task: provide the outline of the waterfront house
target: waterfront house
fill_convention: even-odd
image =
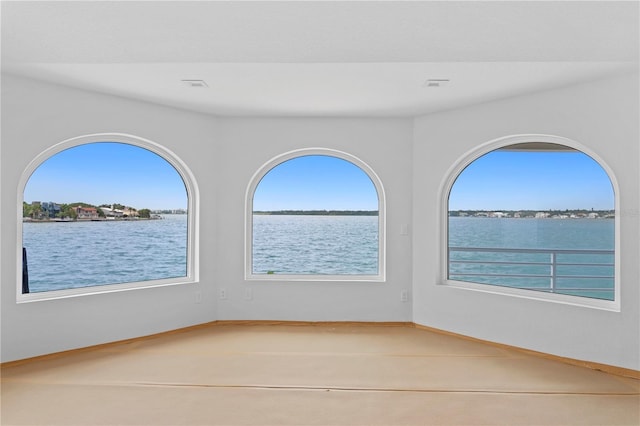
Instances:
[[[138,211],[136,209],[129,207],[125,207],[122,211],[123,216],[130,217],[138,217],[139,215]]]
[[[53,202],[42,202],[40,205],[42,210],[42,214],[47,217],[50,218],[54,218],[59,212],[60,214],[61,209],[60,205],[57,204]]]
[[[104,213],[106,217],[111,218],[122,218],[125,214],[123,210],[111,208],[109,207],[100,207],[101,209]]]
[[[489,215],[489,217],[496,218],[501,218],[508,217],[508,214],[503,212],[490,212]]]
[[[94,207],[76,206],[77,207],[73,207],[73,209],[76,213],[77,215],[77,219],[83,220],[92,219],[97,219],[99,216],[96,208]]]
[[[313,1],[118,1],[2,1],[1,216],[1,424],[638,424],[640,353],[640,208],[639,5],[637,1]],[[615,191],[615,298],[605,301],[464,282],[448,279],[448,193],[459,173],[479,157],[496,149],[584,152],[600,165]],[[131,144],[159,154],[179,172],[188,194],[188,264],[181,279],[87,287],[75,277],[76,288],[39,294],[24,292],[21,207],[26,183],[40,164],[65,149],[98,141]],[[317,153],[338,156],[367,171],[380,195],[380,274],[363,278],[251,276],[251,192],[270,167],[289,159]],[[36,224],[40,231],[71,228],[65,224]],[[116,223],[88,223],[71,226],[108,226]],[[474,220],[490,226],[505,221]],[[477,206],[481,209],[509,209],[505,206]]]

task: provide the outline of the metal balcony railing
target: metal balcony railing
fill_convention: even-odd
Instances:
[[[559,293],[610,300],[614,300],[614,250],[548,249],[492,248],[468,247],[449,247],[448,277],[455,280],[497,285],[554,293]]]

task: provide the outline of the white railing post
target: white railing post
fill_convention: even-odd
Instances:
[[[562,262],[562,259],[558,259],[558,255],[614,255],[614,250],[586,249],[531,249],[509,248],[467,247],[458,247],[448,246],[449,256],[447,264],[448,279],[458,280],[483,284],[506,285],[502,282],[474,281],[472,277],[489,277],[497,279],[512,278],[516,280],[522,278],[533,278],[539,280],[549,280],[548,291],[552,293],[564,293],[569,292],[573,295],[577,292],[607,292],[613,294],[613,281],[615,277],[613,274],[602,274],[590,273],[584,268],[589,267],[601,267],[614,268],[616,263],[600,260],[593,262],[580,262],[573,260]],[[497,257],[495,260],[481,260],[475,259],[451,260],[451,252],[486,253],[506,253],[549,254],[548,261],[523,261]],[[451,266],[455,265],[475,265],[496,266],[501,265],[513,268],[505,272],[493,270],[484,271],[471,268],[458,272]],[[581,284],[588,280],[597,280],[603,283],[595,287],[588,284],[570,287],[565,289],[560,287],[559,279],[582,280],[577,283]],[[545,273],[543,268],[536,273],[519,270],[520,267],[534,265],[541,268],[550,267],[549,272]],[[579,267],[586,272],[576,273],[569,270],[563,274],[559,267]],[[544,287],[509,285],[512,287],[533,290],[547,291]],[[612,284],[607,284],[604,280],[608,280]]]
[[[552,293],[555,293],[556,287],[556,278],[557,272],[556,259],[556,252],[552,252],[550,256],[551,256],[551,272],[550,285],[550,289]]]

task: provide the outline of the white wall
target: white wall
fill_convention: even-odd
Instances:
[[[95,133],[126,133],[151,140],[170,149],[187,164],[198,183],[212,181],[212,170],[218,156],[215,140],[217,121],[213,118],[172,109],[41,83],[35,81],[3,75],[2,81],[1,222],[1,337],[3,362],[53,352],[145,335],[215,320],[215,262],[201,262],[200,283],[77,297],[57,300],[16,304],[16,285],[18,274],[16,267],[18,188],[20,177],[30,161],[50,146],[70,138]],[[201,215],[207,219],[201,221],[200,251],[203,258],[215,258],[217,247],[214,238],[217,204],[213,193],[206,186],[201,188]],[[202,291],[203,301],[195,304],[195,291]]]
[[[401,225],[411,223],[411,160],[413,121],[409,119],[223,119],[34,81],[13,76],[3,76],[2,85],[2,278],[1,290],[2,322],[2,362],[149,334],[220,319],[411,321],[412,303],[400,301],[400,290],[411,290],[411,238],[400,234]],[[109,132],[129,134],[148,139],[166,147],[182,159],[193,173],[200,189],[200,280],[198,284],[134,290],[48,301],[16,304],[18,183],[27,164],[42,151],[63,140],[88,134]],[[387,282],[244,282],[244,229],[245,191],[251,177],[266,161],[285,152],[303,147],[323,147],[341,150],[358,157],[374,169],[382,181],[387,197]],[[253,299],[247,301],[242,297],[245,286],[253,288]],[[228,294],[227,300],[218,300],[218,287],[225,288]],[[203,301],[196,304],[195,291],[202,291]]]
[[[415,119],[262,119],[218,118],[7,76],[2,79],[1,238],[1,324],[2,362],[153,333],[220,319],[410,321],[467,335],[554,354],[640,370],[639,261],[639,186],[638,75],[613,79],[466,108]],[[461,156],[481,144],[500,137],[525,133],[550,134],[571,138],[597,153],[613,170],[620,188],[622,311],[612,312],[440,286],[439,245],[441,185],[447,171]],[[44,149],[69,138],[99,132],[126,133],[152,140],[175,152],[193,172],[200,188],[200,280],[198,284],[138,290],[16,305],[18,182],[27,164]],[[315,282],[248,282],[244,280],[244,225],[245,191],[254,172],[270,159],[287,151],[308,147],[323,147],[342,150],[359,158],[373,168],[383,182],[387,199],[387,281],[383,283]],[[410,289],[412,303],[400,302],[400,290]],[[399,235],[402,224],[412,224],[409,236]],[[241,297],[248,286],[254,291],[252,301]],[[228,299],[218,299],[218,288],[226,288]],[[202,291],[203,302],[195,304],[196,290]]]
[[[640,164],[639,139],[638,75],[634,74],[565,88],[431,115],[417,119],[415,129],[413,197],[414,239],[413,277],[414,303],[414,322],[479,338],[563,356],[640,370],[640,291],[639,176]],[[491,140],[516,134],[549,134],[571,139],[590,149],[608,164],[619,184],[620,252],[621,310],[616,312],[467,290],[443,285],[438,260],[443,249],[440,245],[439,233],[444,224],[440,191],[448,169],[476,147]]]
[[[400,234],[401,225],[411,223],[411,158],[413,121],[408,119],[224,119],[221,128],[220,141],[220,155],[226,160],[219,166],[223,184],[217,195],[220,219],[218,233],[220,270],[218,276],[218,285],[227,290],[228,300],[219,300],[218,311],[219,319],[249,319],[331,321],[411,321],[411,303],[399,301],[401,290],[411,290],[411,238]],[[244,281],[244,218],[245,193],[253,174],[274,157],[296,149],[313,147],[336,149],[354,155],[371,167],[382,181],[387,201],[387,282],[308,282]],[[246,287],[253,289],[253,299],[249,301],[242,299]]]

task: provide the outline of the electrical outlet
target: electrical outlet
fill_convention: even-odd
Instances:
[[[222,288],[220,289],[219,290],[219,298],[222,300],[226,300],[227,298],[227,294],[226,289]]]
[[[400,301],[403,302],[408,302],[408,298],[409,298],[407,290],[401,290],[400,297]]]
[[[252,288],[245,288],[244,291],[244,299],[247,300],[252,300],[253,297]]]
[[[201,303],[202,299],[202,295],[201,291],[196,291],[195,294],[195,303]]]

